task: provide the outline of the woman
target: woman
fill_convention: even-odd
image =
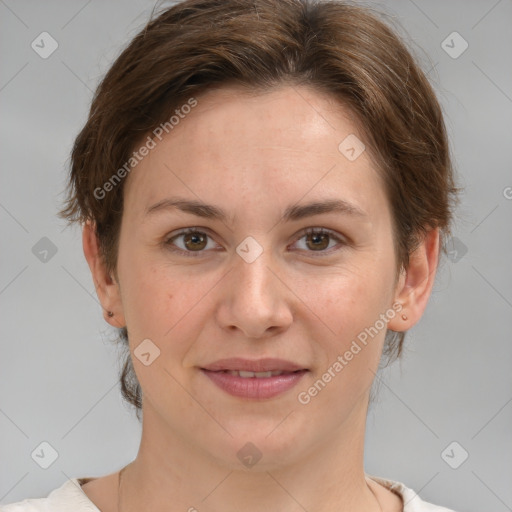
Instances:
[[[83,248],[107,322],[118,329],[129,351],[121,378],[122,393],[142,419],[142,438],[137,458],[118,472],[98,478],[73,478],[44,498],[4,506],[5,511],[75,510],[130,511],[196,510],[390,512],[448,511],[424,501],[402,483],[367,475],[363,466],[365,424],[372,383],[383,355],[392,361],[400,355],[406,331],[419,321],[427,305],[457,200],[443,117],[433,90],[404,45],[387,26],[367,10],[340,2],[293,0],[187,0],[168,9],[150,22],[117,59],[96,91],[88,120],[73,147],[68,201],[60,216],[83,226]]]

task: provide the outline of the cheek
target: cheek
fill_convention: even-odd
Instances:
[[[157,262],[153,263],[148,260],[142,264],[134,258],[126,262],[128,271],[124,273],[124,280],[122,292],[123,307],[127,324],[130,332],[130,341],[133,346],[139,341],[146,338],[152,339],[163,351],[176,353],[186,349],[187,343],[196,336],[201,325],[198,315],[204,315],[204,308],[208,306],[208,293],[218,280],[218,276],[200,275],[192,275],[186,271]]]
[[[354,336],[362,329],[375,322],[386,303],[386,298],[389,293],[386,280],[381,277],[372,264],[364,265],[362,261],[359,267],[344,268],[338,272],[319,278],[300,288],[298,294],[303,301],[319,319],[329,337],[342,341]]]
[[[127,261],[129,269],[124,275],[123,286],[123,307],[125,311],[126,321],[132,332],[151,325],[156,328],[155,321],[162,316],[162,309],[164,304],[168,304],[169,296],[173,296],[167,284],[156,267],[149,266],[145,266]],[[155,334],[159,331],[155,330]]]
[[[319,302],[317,308],[321,322],[312,317],[311,330],[318,333],[315,338],[322,347],[316,373],[313,394],[319,389],[317,406],[323,403],[325,408],[331,408],[339,413],[343,410],[349,410],[362,394],[370,388],[379,362],[386,331],[386,324],[379,320],[385,309],[384,301],[380,297],[379,291],[366,280],[356,280],[352,282],[338,282],[336,286],[332,285],[329,290],[330,296]]]
[[[371,258],[361,258],[357,266],[346,267],[321,282],[317,282],[318,286],[303,289],[306,304],[312,304],[311,309],[314,314],[309,314],[309,328],[321,347],[317,369],[320,389],[325,383],[326,391],[321,400],[340,400],[339,405],[349,403],[370,387],[379,362],[386,331],[387,324],[380,319],[380,315],[386,312],[389,289],[389,282],[382,264]]]

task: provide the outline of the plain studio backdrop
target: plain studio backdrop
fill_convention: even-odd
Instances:
[[[26,1],[0,0],[0,40],[1,163],[0,220],[2,231],[2,264],[0,269],[1,341],[0,376],[0,504],[45,495],[71,477],[100,476],[117,470],[136,456],[141,428],[132,410],[122,403],[118,382],[118,364],[112,329],[104,322],[83,252],[79,227],[68,229],[55,215],[61,204],[72,142],[85,121],[94,88],[122,47],[142,28],[153,8],[153,1]],[[407,334],[404,358],[379,374],[378,399],[370,408],[367,427],[365,470],[370,474],[404,482],[426,500],[462,511],[512,511],[512,371],[512,268],[511,212],[512,208],[512,1],[395,0],[362,3],[390,14],[403,29],[403,36],[433,83],[444,110],[460,185],[465,188],[455,221],[450,257],[443,259],[429,305],[421,321]],[[43,450],[46,460],[36,457]]]

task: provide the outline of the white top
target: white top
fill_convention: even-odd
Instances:
[[[45,498],[29,499],[14,503],[4,505],[0,505],[0,512],[99,512],[99,510],[81,489],[81,482],[78,480],[87,480],[90,478],[72,478],[64,483],[62,486],[54,490]],[[381,484],[402,498],[404,505],[403,512],[454,512],[453,510],[428,503],[422,500],[413,490],[406,487],[403,483],[367,475],[371,479]]]

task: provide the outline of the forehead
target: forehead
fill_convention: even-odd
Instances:
[[[197,136],[196,141],[207,147],[223,142],[236,141],[237,146],[244,150],[249,150],[259,144],[265,144],[264,148],[273,149],[286,148],[304,152],[319,150],[337,150],[337,144],[333,145],[339,136],[334,134],[345,130],[356,131],[354,119],[351,112],[332,97],[309,87],[286,85],[282,85],[265,91],[247,91],[238,87],[229,87],[212,90],[198,98],[198,105],[190,117],[193,121],[182,124],[179,137]]]
[[[196,98],[197,104],[189,114],[181,116],[178,124],[160,141],[156,139],[156,145],[129,175],[125,188],[125,204],[140,210],[168,195],[185,194],[194,198],[225,200],[234,193],[250,202],[251,196],[266,193],[267,200],[280,202],[283,194],[298,201],[307,193],[312,200],[315,194],[321,194],[327,191],[343,193],[344,199],[362,203],[368,202],[368,195],[374,195],[383,188],[379,176],[365,150],[356,160],[349,160],[339,147],[348,136],[363,140],[352,113],[331,97],[311,88],[294,86],[282,86],[265,92],[248,92],[236,87],[228,87],[212,90]]]

